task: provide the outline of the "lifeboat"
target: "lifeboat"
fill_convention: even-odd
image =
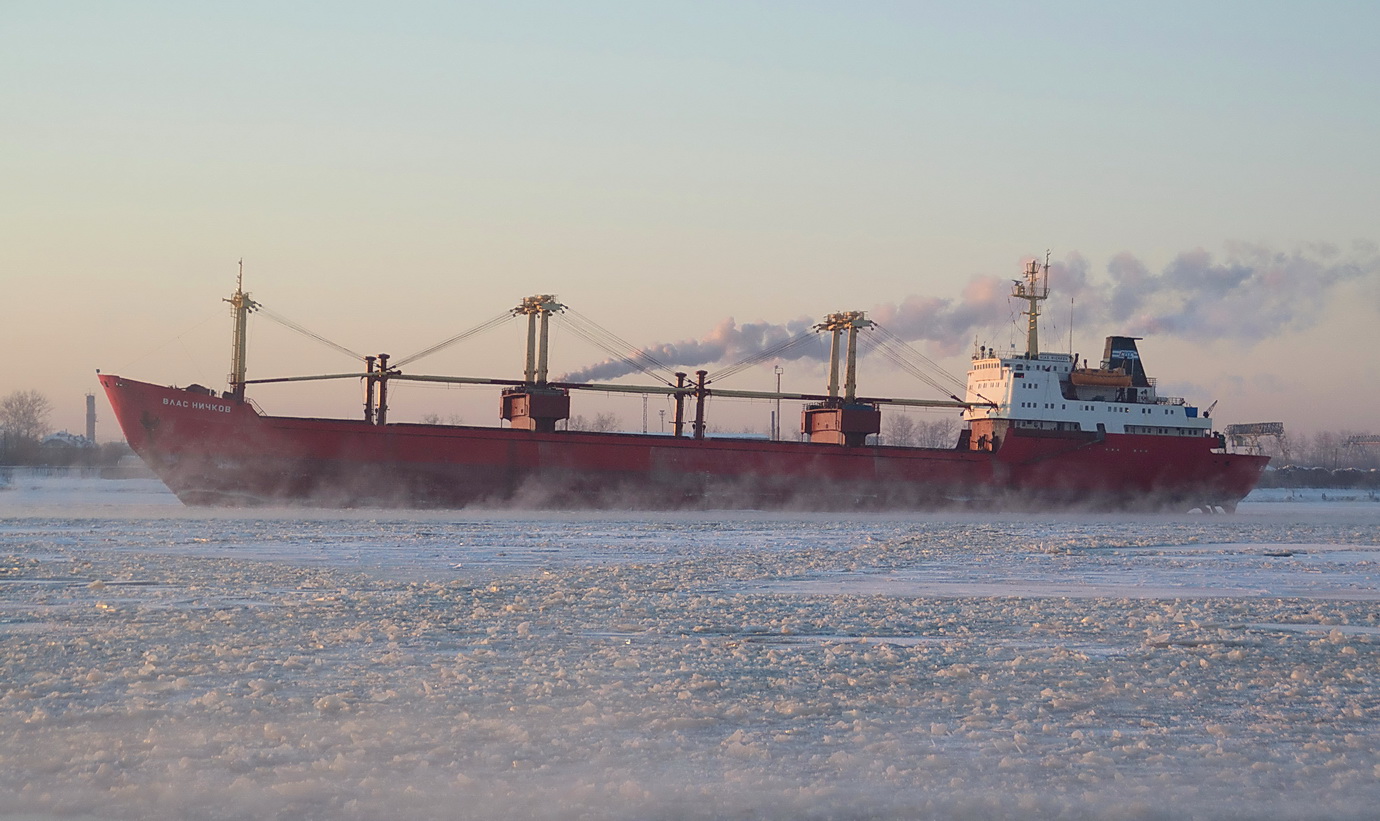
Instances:
[[[1077,369],[1072,371],[1070,378],[1073,385],[1078,386],[1103,387],[1130,387],[1132,383],[1131,376],[1122,369]]]

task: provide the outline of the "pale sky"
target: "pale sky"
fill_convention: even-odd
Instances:
[[[974,340],[1008,346],[1014,308],[1001,296],[1026,259],[1051,249],[1056,273],[1045,346],[1066,350],[1071,296],[1075,350],[1097,359],[1106,333],[1133,332],[1163,392],[1218,406],[1221,421],[1282,421],[1293,431],[1380,431],[1380,150],[1380,3],[1311,3],[465,2],[10,2],[0,6],[0,393],[37,388],[54,402],[53,426],[81,433],[96,368],[153,383],[225,385],[229,354],[228,296],[242,256],[248,291],[271,309],[352,350],[407,355],[501,313],[529,294],[549,293],[637,346],[706,339],[724,322],[781,324],[859,308],[908,324],[916,347],[962,378]],[[252,326],[250,377],[351,370],[350,360],[257,317]],[[419,371],[519,378],[522,334],[515,324],[417,365]],[[415,387],[394,397],[393,419],[459,415],[468,423],[496,424],[496,394]],[[357,384],[250,390],[271,413],[356,416]],[[937,398],[882,361],[864,360],[861,392]],[[556,333],[553,370],[575,370],[604,358],[573,335]],[[786,361],[786,389],[822,391],[825,368],[814,361]],[[766,404],[713,408],[724,427],[766,426]],[[577,414],[613,408],[629,428],[640,427],[641,406],[577,396]],[[723,386],[770,389],[775,378],[768,363]],[[102,396],[100,439],[119,438]]]

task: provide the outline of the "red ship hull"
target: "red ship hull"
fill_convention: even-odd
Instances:
[[[461,507],[478,504],[542,507],[908,509],[979,505],[1009,508],[1078,507],[1138,510],[1232,508],[1255,486],[1268,458],[1219,452],[1215,438],[1070,433],[1012,430],[998,451],[837,445],[724,438],[694,439],[653,435],[561,431],[549,433],[499,428],[409,424],[376,425],[363,421],[262,416],[247,403],[102,374],[101,381],[129,444],[179,498],[189,505],[295,504],[337,506]]]

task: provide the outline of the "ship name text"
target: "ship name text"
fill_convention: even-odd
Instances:
[[[165,397],[163,400],[163,405],[168,406],[172,406],[197,410],[205,410],[223,413],[231,413],[233,405],[201,401],[197,401],[169,398]]]

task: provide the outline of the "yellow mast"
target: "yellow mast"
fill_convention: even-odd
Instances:
[[[520,305],[512,310],[513,315],[526,315],[528,319],[528,331],[524,379],[529,384],[543,385],[547,382],[548,368],[549,317],[552,312],[559,312],[566,307],[555,301],[554,295],[535,295],[523,299]],[[538,324],[540,328],[540,337],[538,337]]]
[[[243,272],[243,260],[240,258],[236,292],[230,298],[222,300],[231,304],[233,321],[232,332],[232,354],[231,371],[228,378],[233,398],[237,401],[243,401],[244,397],[246,375],[247,331],[247,322],[248,314],[259,307],[242,288]]]
[[[868,327],[875,324],[865,318],[864,312],[856,311],[829,314],[824,322],[816,326],[816,330],[826,330],[832,332],[830,371],[828,394],[830,398],[839,398],[839,342],[843,331],[848,331],[844,383],[844,403],[854,403],[856,396],[856,361],[857,333],[860,328]]]

